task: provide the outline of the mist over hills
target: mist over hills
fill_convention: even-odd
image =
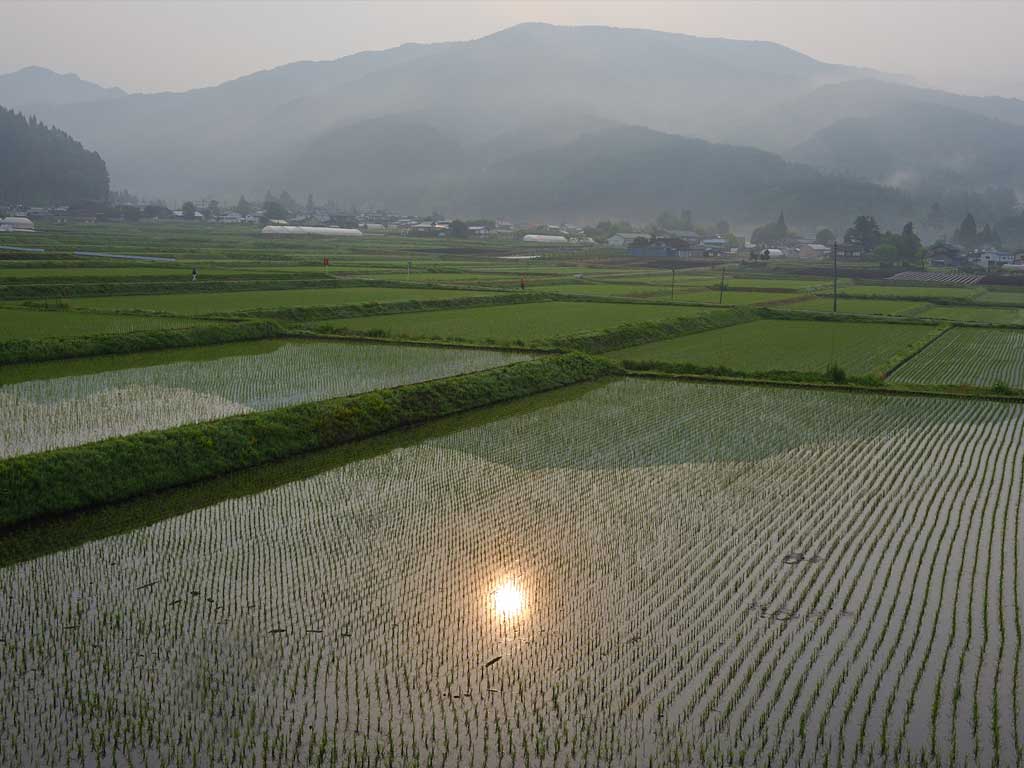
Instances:
[[[753,225],[785,207],[788,219],[797,225],[841,224],[862,211],[893,222],[927,206],[931,198],[957,189],[1024,188],[1024,101],[968,97],[915,87],[896,76],[821,62],[777,44],[704,38],[644,30],[522,24],[474,41],[423,45],[415,44],[323,62],[300,62],[257,73],[213,87],[178,93],[132,95],[104,90],[89,99],[85,87],[69,92],[34,75],[33,88],[15,87],[21,73],[0,77],[0,105],[26,108],[72,135],[107,160],[113,185],[150,197],[234,199],[240,192],[259,199],[269,187],[334,200],[343,205],[380,205],[410,212],[573,220],[612,216],[653,217],[659,210],[686,207],[698,214]]]

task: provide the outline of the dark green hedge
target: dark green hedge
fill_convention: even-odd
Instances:
[[[131,353],[161,349],[208,345],[261,339],[284,335],[281,327],[274,322],[261,322],[239,323],[174,330],[154,330],[115,334],[105,334],[81,337],[23,340],[0,342],[0,364],[10,364],[102,355]]]
[[[522,362],[499,368],[335,399],[124,437],[0,461],[0,527],[34,518],[124,499],[366,437],[392,429],[597,378],[620,371],[614,364],[575,353]]]

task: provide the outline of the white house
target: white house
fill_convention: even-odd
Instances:
[[[607,243],[609,246],[618,247],[628,247],[636,238],[645,237],[645,235],[638,233],[616,233],[608,238]]]
[[[569,240],[565,237],[560,235],[550,235],[528,234],[523,237],[524,242],[556,244],[567,244]]]
[[[812,259],[823,258],[831,254],[831,248],[825,245],[816,243],[809,243],[801,246],[798,253],[799,258],[804,259]]]

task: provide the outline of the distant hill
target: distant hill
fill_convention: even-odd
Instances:
[[[550,125],[555,118],[577,125],[588,119],[649,127],[660,131],[713,138],[740,106],[767,105],[825,84],[870,74],[862,70],[826,64],[773,43],[716,40],[644,30],[523,24],[473,41],[432,45],[407,45],[386,51],[362,53],[329,62],[303,62],[258,73],[214,87],[179,93],[131,95],[108,102],[58,105],[38,109],[37,114],[101,150],[117,185],[140,193],[176,197],[261,193],[278,182],[273,176],[282,161],[326,135],[369,119],[398,117],[429,126],[472,151],[486,144],[500,154],[502,138],[537,133],[533,126]]]
[[[62,131],[46,126],[32,117],[27,119],[19,113],[0,107],[0,203],[57,204],[106,199],[109,189],[109,179],[104,161],[97,153],[88,151],[78,142]]]
[[[1024,128],[955,108],[925,103],[907,102],[867,116],[844,118],[820,130],[789,153],[796,159],[826,169],[834,170],[905,187],[922,189],[952,186],[971,189],[991,186],[1024,189]]]
[[[732,224],[746,230],[777,217],[783,209],[791,223],[810,229],[823,223],[840,225],[849,211],[871,213],[888,222],[910,214],[910,201],[897,191],[873,184],[825,174],[757,149],[718,144],[631,127],[612,127],[585,134],[565,145],[539,150],[498,162],[472,177],[468,194],[458,206],[481,214],[504,205],[514,215],[554,220],[583,218],[594,220],[613,210],[625,217],[641,221],[655,211],[690,209],[698,221],[713,221],[727,215]]]
[[[465,216],[490,217],[500,213],[522,220],[596,220],[614,213],[641,221],[662,210],[690,209],[699,220],[729,219],[734,226],[750,228],[777,217],[780,209],[785,209],[791,224],[813,227],[825,223],[838,227],[846,222],[846,211],[873,213],[882,221],[901,223],[910,212],[910,201],[896,190],[840,176],[831,176],[760,150],[712,143],[617,124],[599,125],[543,147],[530,147],[526,138],[512,144],[516,148],[506,154],[486,145],[469,149],[433,127],[399,118],[375,118],[325,134],[280,171],[284,186],[296,190],[304,179],[324,198],[345,200],[360,196],[371,204],[403,210],[456,211]]]
[[[762,214],[757,195],[773,198],[791,221],[843,223],[866,211],[886,219],[882,205],[893,205],[892,217],[902,216],[907,197],[876,185],[896,185],[917,199],[918,212],[939,192],[995,186],[1023,188],[1017,162],[1024,137],[1024,101],[967,97],[911,86],[897,76],[822,62],[774,43],[703,38],[645,30],[523,24],[476,40],[428,45],[413,44],[321,62],[301,62],[257,73],[210,88],[38,106],[35,113],[100,150],[117,185],[146,196],[170,198],[260,196],[269,188],[332,198],[343,205],[381,204],[412,212],[464,213],[464,205],[491,216],[534,210],[539,217],[557,209],[568,220],[597,216],[652,216],[688,195],[686,182],[670,192],[666,180],[638,189],[605,183],[627,158],[593,152],[639,152],[632,143],[658,145],[629,156],[640,167],[656,155],[680,173],[701,163],[702,153],[720,162],[690,209],[716,208],[712,215],[738,221]],[[735,146],[702,149],[656,136],[686,136]],[[770,151],[799,165],[739,152],[739,145]],[[826,180],[830,194],[808,195],[794,191],[802,183],[821,191]],[[589,174],[597,187],[589,192],[571,180]],[[574,153],[589,157],[590,169],[572,167]],[[531,167],[535,188],[529,190],[523,172]],[[531,164],[546,157],[552,172]],[[656,132],[642,139],[635,126]],[[810,176],[809,164],[827,175]],[[752,170],[779,175],[759,178]]]
[[[75,74],[59,74],[43,67],[29,66],[12,73],[0,75],[0,105],[24,111],[39,107],[74,104],[96,101],[104,101],[122,97],[127,94],[120,88],[107,88],[81,79]]]

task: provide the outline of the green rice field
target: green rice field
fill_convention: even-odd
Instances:
[[[925,317],[945,319],[954,321],[999,324],[1017,324],[1024,325],[1024,307],[1019,309],[1003,307],[965,306],[955,305],[947,306],[933,305],[919,315]]]
[[[998,383],[1024,390],[1024,330],[1011,330],[968,328],[952,328],[895,371],[893,381],[932,384],[966,384],[976,386],[992,386]]]
[[[0,252],[1,352],[0,373],[0,767],[135,768],[249,766],[256,768],[1024,768],[1024,290],[1004,274],[967,287],[887,281],[876,260],[844,262],[837,319],[831,319],[832,264],[728,258],[671,261],[636,260],[623,249],[369,234],[361,238],[262,237],[257,227],[180,223],[41,222],[36,234],[4,233],[4,242],[45,248],[46,253]],[[75,250],[172,257],[171,265],[72,256]],[[420,301],[484,298],[425,311]]]
[[[895,300],[855,299],[839,297],[836,303],[838,312],[846,314],[885,315],[919,315],[930,306],[925,302]],[[833,312],[833,299],[829,297],[815,297],[787,306],[789,309],[819,312]]]
[[[749,372],[782,371],[822,372],[834,362],[848,373],[858,375],[886,372],[941,330],[933,326],[875,323],[850,323],[785,320],[759,320],[751,322],[619,350],[609,355],[618,359],[688,364],[705,367],[720,367]]]
[[[10,307],[0,307],[0,340],[6,341],[63,337],[74,337],[105,334],[117,334],[148,330],[185,328],[196,323],[185,318],[178,318],[102,315],[60,310],[33,310]]]
[[[1024,412],[1019,404],[633,380],[617,382],[312,473],[300,479],[249,492],[237,488],[169,520],[0,570],[5,609],[0,615],[0,763],[7,765],[461,765],[905,766],[1018,765],[1022,755],[1021,496],[1024,489]]]

